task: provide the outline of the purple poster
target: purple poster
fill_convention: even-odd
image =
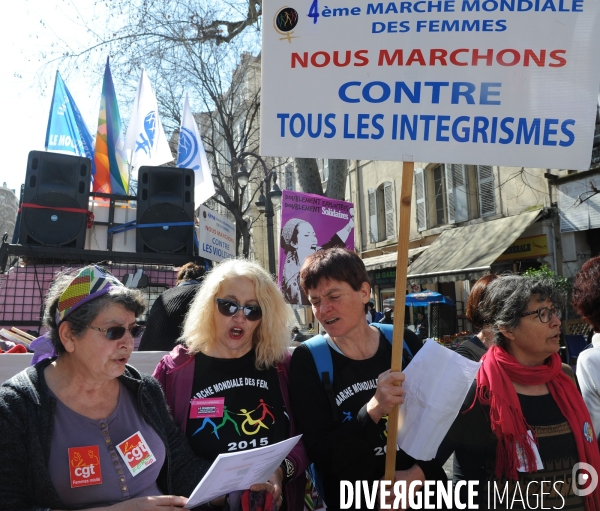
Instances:
[[[309,305],[308,299],[301,290],[299,284],[299,272],[306,257],[318,250],[334,247],[344,247],[350,250],[354,250],[354,207],[352,203],[333,199],[317,195],[283,190],[282,208],[278,282],[288,304]]]

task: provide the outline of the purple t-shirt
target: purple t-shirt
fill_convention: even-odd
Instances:
[[[132,394],[121,384],[117,407],[107,419],[94,420],[78,414],[57,399],[49,463],[50,478],[59,496],[68,509],[108,506],[137,497],[161,495],[156,483],[157,478],[165,460],[165,446],[153,428],[145,422]],[[143,439],[141,443],[139,433]]]

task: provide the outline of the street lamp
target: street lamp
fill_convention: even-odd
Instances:
[[[273,205],[277,205],[281,202],[282,192],[277,183],[277,176],[274,170],[268,171],[266,164],[260,156],[252,152],[243,152],[238,156],[238,161],[241,165],[241,169],[234,175],[242,188],[247,186],[250,175],[246,169],[245,164],[245,157],[250,156],[259,161],[262,166],[265,176],[260,184],[261,191],[257,202],[255,203],[259,212],[264,212],[267,222],[267,234],[269,271],[272,275],[276,275],[275,266],[275,254],[274,245],[273,222],[274,212]],[[266,198],[263,192],[265,184],[267,191]],[[271,178],[273,178],[273,184],[271,187]]]

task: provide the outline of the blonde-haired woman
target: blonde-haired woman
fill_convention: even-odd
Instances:
[[[288,400],[289,336],[288,322],[290,311],[273,279],[258,263],[237,259],[223,262],[207,274],[189,309],[183,328],[182,343],[161,360],[154,373],[162,386],[174,418],[186,435],[195,452],[212,461],[220,453],[245,450],[268,445],[296,435],[296,429]],[[278,508],[294,511],[303,509],[305,481],[304,473],[309,461],[303,446],[300,442],[265,484],[250,489],[266,489]],[[228,505],[232,508],[237,507],[233,500],[241,496],[233,494]],[[225,498],[210,505],[224,505]]]

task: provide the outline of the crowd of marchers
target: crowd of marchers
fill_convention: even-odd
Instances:
[[[44,323],[48,330],[35,344],[44,348],[29,367],[0,386],[0,496],[1,508],[15,511],[105,509],[113,511],[181,509],[218,455],[268,446],[300,434],[300,440],[271,474],[253,485],[214,498],[195,509],[302,511],[317,496],[330,510],[340,509],[341,482],[378,481],[384,477],[388,414],[406,398],[404,369],[422,348],[427,318],[419,317],[416,331],[405,328],[402,371],[391,371],[393,321],[390,310],[376,316],[371,299],[371,285],[362,259],[342,247],[316,251],[306,258],[298,274],[298,283],[324,332],[309,339],[296,329],[291,351],[290,309],[269,273],[256,263],[238,258],[220,263],[208,272],[190,263],[180,270],[177,286],[165,292],[152,306],[145,329],[136,322],[146,308],[141,291],[128,288],[102,267],[92,265],[57,274],[45,302]],[[600,256],[585,263],[575,280],[571,304],[595,332],[590,349],[580,355],[576,372],[560,360],[561,315],[567,298],[552,280],[514,275],[486,275],[472,287],[466,312],[477,333],[455,352],[481,364],[456,418],[432,459],[415,459],[400,449],[396,452],[395,479],[420,488],[427,481],[447,481],[443,465],[453,453],[453,481],[478,481],[481,489],[491,483],[512,493],[521,487],[543,499],[545,508],[600,511],[600,490],[594,490],[600,471]],[[128,364],[135,338],[142,335],[140,349],[168,351],[150,377]],[[477,502],[481,509],[491,509],[490,495],[481,490]],[[574,468],[581,467],[587,478],[574,477]],[[527,502],[516,500],[512,508],[527,507]]]

